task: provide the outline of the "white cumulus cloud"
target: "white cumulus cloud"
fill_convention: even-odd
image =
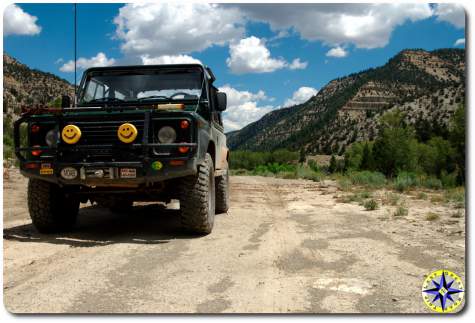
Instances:
[[[204,50],[214,45],[224,45],[233,40],[241,38],[244,33],[242,13],[237,8],[221,6],[215,4],[201,3],[136,3],[123,6],[114,20],[116,27],[115,37],[122,41],[121,48],[125,55],[139,57],[145,55],[152,57],[158,57],[164,55],[175,55]]]
[[[288,107],[296,105],[303,103],[307,101],[318,93],[318,90],[312,87],[307,87],[303,86],[305,87],[301,87],[293,93],[292,98],[288,98],[284,103],[283,107]]]
[[[226,62],[231,71],[236,74],[253,73],[266,73],[285,68],[294,69],[305,69],[309,63],[303,62],[298,58],[293,60],[290,64],[283,58],[272,58],[270,52],[266,46],[265,41],[254,36],[250,36],[250,37],[242,39],[238,42],[230,44],[229,51],[230,56],[227,58]]]
[[[303,62],[299,59],[301,58],[296,58],[288,65],[289,69],[294,70],[303,69],[307,68],[308,64],[309,63],[305,61]]]
[[[241,4],[237,6],[250,17],[249,19],[269,23],[273,31],[288,30],[298,32],[302,38],[312,41],[321,41],[328,45],[353,44],[360,48],[373,48],[384,47],[389,41],[390,36],[393,30],[407,21],[416,21],[432,17],[432,10],[429,4],[417,3],[413,4],[407,3],[383,4],[354,4],[281,4],[277,5],[257,4]]]
[[[465,28],[465,12],[463,7],[461,4],[449,3],[441,3],[436,5],[434,14],[437,16],[437,20],[447,22],[459,28]]]
[[[3,20],[3,31],[5,36],[10,35],[35,35],[41,33],[41,27],[36,23],[37,17],[31,15],[22,10],[20,7],[15,4],[11,4],[5,8]]]
[[[82,57],[77,60],[77,69],[86,69],[90,67],[95,67],[110,66],[115,64],[116,60],[113,58],[108,59],[106,55],[102,52],[100,52],[95,56],[90,58],[86,58]],[[74,72],[74,60],[70,60],[64,64],[60,67],[60,71],[65,72]]]
[[[201,61],[192,57],[193,56],[185,55],[164,55],[156,57],[150,57],[147,55],[143,55],[142,57],[141,55],[142,64],[147,65],[173,64],[183,64],[196,63],[201,64]]]
[[[240,91],[228,85],[225,85],[219,88],[219,90],[226,93],[228,105],[227,109],[223,115],[223,121],[226,131],[239,130],[248,124],[258,120],[267,113],[275,108],[271,105],[260,105],[261,101],[269,100],[264,91],[261,90],[255,93],[247,91]]]
[[[348,54],[348,52],[343,48],[339,46],[338,46],[329,50],[326,54],[327,57],[331,57],[342,58],[347,56]]]
[[[465,43],[465,38],[460,38],[462,39],[457,39],[454,44],[454,46],[461,46],[463,45],[464,47]]]

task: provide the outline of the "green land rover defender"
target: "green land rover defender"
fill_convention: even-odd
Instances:
[[[84,72],[77,94],[77,103],[71,104],[71,98],[63,96],[60,109],[41,106],[27,108],[14,126],[15,152],[20,162],[21,173],[29,178],[28,191],[28,207],[33,224],[40,232],[51,233],[71,229],[75,224],[80,204],[89,201],[108,207],[114,211],[124,211],[131,207],[134,201],[156,201],[168,203],[173,199],[179,199],[181,222],[185,230],[199,234],[207,234],[212,231],[215,213],[227,212],[229,205],[229,174],[228,170],[229,152],[227,148],[221,114],[226,108],[226,94],[219,91],[213,84],[215,77],[210,69],[199,64],[181,64],[177,65],[124,66],[90,68]]]

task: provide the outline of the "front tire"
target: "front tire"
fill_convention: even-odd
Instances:
[[[207,153],[203,162],[198,167],[198,174],[193,176],[188,176],[182,179],[180,203],[181,223],[184,229],[190,232],[198,234],[207,234],[211,233],[214,224],[215,210],[215,192],[214,169],[213,162],[211,156]]]
[[[79,208],[79,200],[65,193],[58,185],[44,181],[35,179],[30,179],[28,185],[28,205],[30,217],[35,228],[41,233],[56,233],[66,231],[72,229],[75,225]]]

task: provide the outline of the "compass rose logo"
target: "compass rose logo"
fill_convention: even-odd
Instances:
[[[423,284],[422,289],[422,296],[426,305],[433,310],[440,313],[446,313],[454,311],[462,302],[464,294],[463,284],[459,276],[448,270],[437,270],[428,275]]]

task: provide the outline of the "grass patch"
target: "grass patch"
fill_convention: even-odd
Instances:
[[[393,214],[393,216],[398,217],[402,217],[407,216],[409,212],[407,208],[403,206],[402,206],[397,207],[397,208]]]
[[[394,181],[393,185],[395,190],[399,191],[400,192],[404,192],[413,187],[417,186],[419,183],[416,174],[408,172],[400,172]]]
[[[351,187],[352,187],[352,183],[351,182],[348,178],[344,177],[340,177],[337,181],[338,187],[343,191],[350,191]]]
[[[456,188],[450,189],[445,192],[444,197],[445,201],[448,203],[453,203],[456,208],[465,208],[465,191],[464,187],[458,187]]]
[[[399,202],[401,198],[399,194],[394,193],[390,192],[386,192],[382,200],[383,204],[388,205],[396,206]]]
[[[440,217],[440,215],[436,213],[430,212],[429,212],[425,215],[425,219],[428,221],[434,221],[439,219]]]
[[[416,199],[423,200],[427,200],[428,197],[426,193],[424,192],[418,192],[416,196]]]
[[[365,210],[369,211],[376,210],[379,206],[376,200],[372,199],[368,199],[370,200],[365,201],[363,205],[365,209]]]
[[[444,196],[443,196],[439,194],[435,194],[437,195],[432,195],[430,199],[430,202],[435,203],[440,203],[445,201]]]
[[[311,180],[317,182],[319,182],[323,180],[325,176],[324,175],[324,174],[317,170],[318,171],[313,170],[312,168],[308,167],[299,166],[296,170],[296,176],[299,178]]]
[[[353,185],[359,185],[374,188],[378,188],[382,187],[386,185],[387,181],[385,177],[382,173],[377,172],[365,171],[355,171],[347,173],[347,177]]]

